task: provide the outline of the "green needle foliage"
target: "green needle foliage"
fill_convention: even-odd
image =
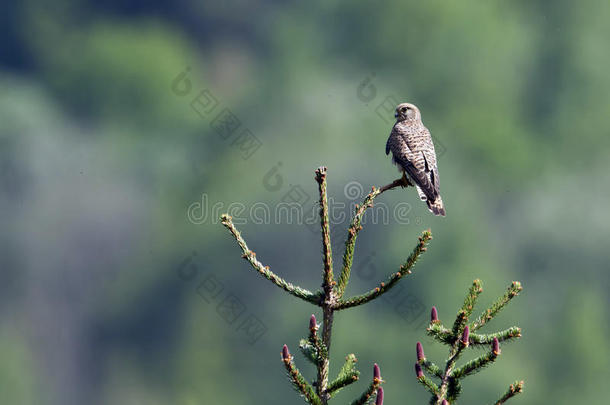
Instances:
[[[474,332],[491,320],[523,289],[519,282],[513,282],[505,294],[496,301],[477,318],[469,324],[470,318],[477,300],[482,291],[481,280],[475,280],[470,289],[461,308],[450,330],[439,321],[437,309],[433,307],[431,313],[431,322],[427,330],[428,335],[449,347],[449,356],[443,370],[426,358],[421,343],[417,341],[416,350],[417,361],[415,365],[416,378],[432,395],[430,403],[439,405],[455,403],[462,390],[461,380],[481,370],[495,361],[501,353],[500,342],[511,340],[521,337],[521,329],[517,327],[512,327],[499,332],[487,334],[479,334]],[[467,348],[488,346],[486,353],[458,367],[456,362]],[[510,385],[508,391],[494,404],[502,404],[523,390],[523,381],[518,381]],[[439,386],[423,372],[425,371],[431,376],[440,380]]]
[[[299,347],[304,357],[313,364],[317,372],[316,380],[312,382],[306,380],[295,365],[293,357],[285,344],[282,350],[282,359],[289,379],[294,388],[307,403],[314,405],[325,405],[343,388],[359,380],[361,374],[356,368],[356,358],[354,354],[349,354],[335,379],[329,380],[329,362],[334,312],[362,305],[377,299],[410,274],[420,256],[425,252],[432,237],[429,230],[423,232],[412,252],[403,264],[385,280],[363,294],[345,298],[344,294],[350,277],[357,236],[362,229],[362,219],[367,209],[373,206],[374,199],[386,191],[398,187],[406,187],[410,185],[403,177],[381,188],[373,187],[361,205],[357,206],[349,227],[343,255],[342,269],[336,280],[333,271],[326,177],[327,173],[325,166],[315,170],[315,178],[318,183],[323,254],[322,267],[322,287],[314,292],[295,285],[278,276],[258,260],[255,253],[249,249],[241,234],[234,225],[230,216],[224,213],[221,218],[222,224],[231,232],[242,252],[242,257],[262,276],[295,297],[321,308],[323,317],[321,331],[314,314],[309,319],[309,334],[300,341]],[[479,334],[474,332],[491,320],[521,289],[520,284],[515,282],[506,294],[485,311],[472,323],[468,324],[478,297],[482,291],[480,282],[476,279],[450,330],[443,326],[438,319],[436,308],[432,312],[432,321],[427,332],[441,343],[450,346],[450,356],[444,370],[425,358],[421,344],[417,344],[417,362],[415,366],[418,379],[433,395],[431,403],[446,404],[454,402],[461,391],[460,380],[478,371],[495,360],[500,353],[499,342],[520,337],[520,329],[515,327],[491,334]],[[383,405],[383,382],[378,364],[373,365],[373,377],[364,391],[351,405],[371,404],[374,399],[376,405]],[[456,361],[466,347],[489,345],[491,351],[457,368]],[[522,390],[523,382],[518,382],[511,385],[506,393],[496,403],[500,405]],[[424,374],[424,369],[432,376],[440,379],[440,386]]]
[[[322,309],[323,319],[321,330],[313,314],[309,321],[309,333],[307,338],[301,339],[299,347],[304,357],[316,367],[317,373],[316,381],[310,383],[302,375],[295,364],[288,348],[285,344],[282,351],[282,359],[289,379],[296,390],[307,403],[326,405],[333,396],[346,386],[359,380],[361,374],[356,368],[356,358],[354,354],[347,355],[346,359],[337,376],[330,382],[329,377],[329,356],[334,312],[368,303],[384,294],[411,272],[420,255],[426,251],[426,246],[432,237],[430,231],[424,231],[413,251],[404,263],[384,281],[366,293],[348,298],[343,298],[350,276],[357,235],[362,228],[362,219],[367,209],[373,206],[374,200],[385,191],[401,186],[407,186],[403,179],[399,179],[379,189],[374,186],[361,205],[357,206],[348,230],[341,272],[336,281],[333,272],[326,177],[327,172],[325,167],[320,167],[315,172],[320,198],[320,220],[323,246],[322,287],[316,292],[294,285],[275,274],[258,260],[255,253],[249,249],[241,234],[234,225],[230,216],[225,214],[221,218],[222,223],[230,232],[243,252],[242,257],[249,262],[253,269],[270,281],[290,294]],[[382,380],[379,367],[376,363],[373,367],[373,377],[362,395],[350,404],[355,405],[363,405],[375,401],[376,405],[383,405]]]
[[[329,384],[328,388],[328,392],[331,397],[340,390],[344,387],[358,380],[361,373],[355,368],[355,364],[357,360],[354,354],[349,354],[346,358],[346,360],[339,373],[337,377],[334,381]]]

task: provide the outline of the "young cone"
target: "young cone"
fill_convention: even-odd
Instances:
[[[425,358],[423,347],[421,343],[419,342],[417,342],[416,347],[417,361],[420,362],[426,359]]]
[[[381,381],[380,370],[379,366],[375,363],[374,365],[373,374],[373,379],[375,382],[379,382]]]
[[[379,387],[377,392],[377,396],[376,400],[375,405],[383,405],[384,393],[383,388],[381,387]]]
[[[431,310],[431,323],[438,322],[438,314],[437,310],[435,306],[433,306]]]
[[[316,321],[315,315],[312,314],[310,318],[309,328],[311,332],[317,331],[318,327]]]
[[[419,379],[423,377],[423,371],[421,365],[418,363],[416,363],[415,366],[416,377]]]
[[[498,356],[501,352],[499,341],[498,339],[494,337],[492,344],[492,350],[495,356]]]
[[[461,340],[461,342],[464,347],[467,347],[469,344],[469,327],[470,326],[466,325],[463,332]]]
[[[288,348],[287,345],[284,345],[282,351],[282,357],[284,361],[289,361],[291,360],[291,356]]]

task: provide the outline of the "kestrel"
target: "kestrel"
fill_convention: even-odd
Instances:
[[[400,103],[395,110],[396,121],[386,144],[386,154],[392,153],[392,160],[403,174],[404,181],[416,187],[421,200],[426,202],[429,209],[434,215],[445,216],[445,211],[439,191],[439,180],[436,153],[429,130],[422,123],[420,111],[415,105],[408,103]]]

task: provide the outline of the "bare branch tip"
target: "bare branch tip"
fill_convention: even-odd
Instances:
[[[321,182],[326,176],[327,172],[327,168],[325,166],[321,166],[315,170],[315,177],[318,182]]]

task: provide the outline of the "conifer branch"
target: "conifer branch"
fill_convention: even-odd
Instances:
[[[424,374],[421,366],[418,362],[415,365],[415,371],[417,379],[431,394],[435,396],[439,394],[439,387],[429,378]]]
[[[439,323],[431,323],[426,330],[427,334],[443,344],[452,345],[454,342],[454,335],[451,330],[448,329]]]
[[[501,342],[521,337],[521,328],[514,326],[502,331],[486,334],[482,334],[470,333],[470,344],[477,345],[485,345],[490,344],[495,337]],[[430,324],[427,330],[427,334],[441,343],[450,345],[454,343],[454,336],[451,330],[448,329],[439,323]]]
[[[316,305],[319,305],[321,296],[320,292],[314,293],[310,291],[294,285],[286,281],[272,272],[268,266],[264,266],[256,257],[255,253],[249,249],[241,234],[233,224],[231,216],[224,214],[221,217],[222,224],[229,230],[236,240],[243,253],[242,257],[247,260],[256,271],[264,277],[279,287],[291,294],[299,298]]]
[[[478,345],[486,345],[492,343],[494,339],[496,339],[501,342],[521,337],[521,328],[514,326],[509,328],[502,331],[497,332],[488,334],[478,334],[470,333],[470,340],[471,344]]]
[[[321,166],[315,172],[315,178],[318,184],[320,197],[319,201],[320,209],[320,220],[322,231],[323,250],[324,276],[323,286],[326,294],[329,295],[329,291],[326,290],[333,287],[335,283],[333,274],[332,251],[330,233],[330,229],[328,211],[327,184],[326,183],[327,167]]]
[[[468,362],[462,366],[454,370],[452,377],[459,379],[467,376],[479,371],[484,367],[488,365],[496,360],[498,356],[493,352],[495,351],[491,351],[479,357]]]
[[[324,405],[326,405],[329,398],[330,397],[327,391],[328,385],[330,360],[328,352],[329,348],[333,317],[332,308],[325,306],[324,308],[323,343],[326,348],[326,352],[325,356],[321,357],[317,367],[317,393],[322,399]]]
[[[317,366],[321,360],[318,352],[314,346],[307,340],[301,339],[299,343],[299,347],[304,357]]]
[[[402,279],[406,275],[411,274],[413,267],[421,254],[427,250],[427,244],[432,238],[430,230],[428,230],[423,232],[419,239],[418,243],[403,265],[401,265],[399,271],[391,275],[386,282],[383,282],[377,287],[364,294],[346,299],[340,299],[337,304],[335,310],[341,310],[364,304],[372,300],[377,298],[388,291]]]
[[[521,283],[517,281],[513,281],[513,283],[508,288],[507,292],[482,313],[473,324],[471,329],[474,331],[482,327],[483,326],[494,317],[516,296],[522,291]]]
[[[329,384],[327,391],[331,397],[338,392],[343,388],[359,379],[360,372],[355,368],[356,358],[354,354],[349,354],[337,377],[334,381]]]
[[[327,392],[331,398],[333,396],[343,388],[352,383],[358,381],[359,377],[359,371],[355,371],[338,378],[330,383],[327,389]]]
[[[305,357],[318,367],[322,364],[323,360],[328,357],[328,352],[326,347],[322,341],[319,338],[317,334],[319,327],[316,321],[315,315],[312,314],[310,318],[309,328],[310,332],[308,339],[301,339],[299,346]]]
[[[419,342],[417,342],[416,347],[417,363],[425,368],[429,373],[434,375],[442,379],[443,375],[442,370],[435,364],[427,360],[425,356],[422,344]],[[418,370],[416,366],[416,374]]]
[[[447,404],[455,401],[457,398],[461,393],[462,389],[462,387],[459,380],[455,378],[451,377],[450,376],[449,381],[447,393],[447,400],[443,400],[443,401],[447,401],[448,400]],[[445,402],[441,402],[442,405]]]
[[[413,187],[414,185],[404,176],[402,176],[402,177],[393,181],[393,182],[383,186],[379,189],[380,193],[399,187],[405,188],[410,186]]]
[[[511,398],[524,391],[523,390],[524,382],[522,381],[516,381],[510,385],[507,391],[499,400],[495,402],[495,405],[499,405],[503,404]]]
[[[434,363],[430,361],[426,360],[421,362],[420,363],[427,372],[437,377],[442,378],[443,374],[442,370]]]
[[[443,399],[449,399],[448,391],[449,389],[449,385],[452,379],[453,370],[458,359],[462,351],[466,346],[465,344],[461,344],[461,339],[455,339],[454,343],[451,345],[449,358],[446,363],[445,369],[438,392],[436,395],[437,405],[440,405]]]
[[[350,277],[353,260],[355,246],[358,233],[362,229],[361,222],[365,212],[369,208],[373,206],[374,199],[380,194],[380,190],[373,187],[371,192],[366,196],[362,204],[356,207],[356,211],[349,226],[347,238],[345,244],[345,249],[343,257],[343,265],[337,287],[337,296],[340,297],[342,296],[348,283]]]
[[[479,296],[483,291],[482,286],[481,280],[477,279],[473,281],[473,283],[469,290],[462,307],[462,311],[464,311],[466,319],[468,319],[472,313],[477,300]]]
[[[452,329],[453,335],[456,336],[461,335],[463,331],[469,318],[472,313],[478,297],[482,291],[481,282],[480,280],[476,279],[470,288],[463,305],[458,313]]]
[[[343,256],[343,265],[336,289],[338,298],[342,297],[350,278],[357,235],[362,228],[361,224],[363,216],[368,208],[372,207],[375,198],[384,192],[400,186],[407,187],[404,177],[378,189],[373,186],[370,193],[366,196],[361,205],[356,205],[356,211],[349,226],[347,238],[345,244],[345,250]]]
[[[458,313],[451,329],[444,327],[438,317],[438,311],[434,306],[431,311],[431,321],[426,330],[428,334],[438,341],[449,346],[449,355],[444,370],[426,359],[422,345],[419,341],[416,346],[417,361],[415,365],[416,376],[419,382],[427,388],[432,394],[431,403],[438,405],[454,403],[462,391],[460,380],[477,372],[494,362],[501,353],[500,346],[501,341],[521,337],[521,329],[517,327],[512,327],[500,332],[485,334],[472,333],[475,327],[480,327],[495,316],[521,289],[520,283],[514,281],[507,293],[497,301],[475,321],[471,325],[468,322],[478,298],[482,291],[480,280],[475,280],[470,288],[462,306]],[[460,366],[456,366],[460,356],[467,348],[482,345],[490,345],[490,351]],[[496,403],[501,403],[521,391],[522,382],[511,385],[508,392]],[[424,374],[424,369],[431,375],[440,379],[440,386],[436,384]]]
[[[472,312],[478,297],[482,291],[480,280],[476,279],[473,283],[464,301],[464,303],[458,313],[452,329],[451,344],[449,358],[446,363],[445,369],[437,397],[437,404],[440,405],[443,399],[451,399],[460,392],[454,388],[450,395],[450,385],[454,379],[454,369],[459,358],[462,352],[469,344],[469,326],[467,325],[468,319]]]
[[[288,376],[294,387],[304,398],[309,404],[316,405],[322,405],[322,402],[315,392],[313,388],[304,378],[294,364],[292,357],[286,345],[284,345],[282,352],[282,360],[287,371]]]
[[[379,368],[376,363],[374,366],[374,373],[373,379],[370,384],[366,391],[357,399],[352,402],[351,405],[363,405],[367,403],[371,399],[373,395],[377,393],[383,381],[381,378]]]
[[[230,216],[225,214],[221,217],[222,223],[232,234],[242,251],[243,256],[258,273],[294,296],[321,307],[323,315],[321,334],[315,316],[311,315],[309,322],[309,333],[306,339],[301,339],[299,346],[305,357],[316,366],[317,378],[312,384],[306,381],[294,364],[293,359],[285,344],[282,351],[282,359],[291,383],[307,402],[314,405],[327,405],[330,399],[343,388],[359,379],[360,373],[355,367],[356,357],[350,353],[335,379],[329,383],[329,357],[334,312],[370,302],[387,292],[405,276],[411,273],[412,269],[432,238],[429,230],[422,233],[418,243],[400,269],[377,287],[361,295],[345,299],[342,298],[350,277],[357,235],[362,228],[361,223],[366,211],[381,193],[399,186],[405,187],[412,184],[404,177],[378,189],[374,187],[355,212],[350,224],[343,259],[343,266],[338,281],[334,280],[330,232],[327,186],[327,169],[321,166],[314,174],[318,184],[323,255],[323,272],[322,289],[314,293],[286,281],[272,272],[258,260],[234,225]],[[495,361],[500,352],[500,342],[521,337],[521,328],[513,327],[496,333],[482,334],[474,332],[486,324],[521,291],[521,285],[515,281],[505,294],[469,325],[469,319],[482,289],[480,280],[475,279],[451,328],[444,327],[438,317],[438,312],[434,306],[431,311],[431,321],[426,332],[435,339],[450,347],[449,356],[443,369],[426,358],[421,343],[417,343],[417,360],[415,367],[417,379],[432,395],[431,404],[448,405],[454,402],[461,392],[461,380]],[[379,367],[375,364],[373,370],[373,379],[365,391],[352,405],[370,404],[374,398],[376,405],[383,405],[383,390]],[[458,367],[457,362],[463,351],[471,346],[491,345],[491,351]],[[496,404],[501,404],[522,390],[523,381],[510,386],[509,390]],[[432,378],[439,378],[440,384],[435,383]],[[425,376],[424,369],[431,377]]]
[[[315,171],[315,178],[318,184],[318,188],[320,196],[319,200],[320,210],[320,221],[322,233],[323,249],[323,280],[322,287],[324,294],[322,303],[323,317],[322,343],[326,349],[326,355],[321,357],[317,369],[317,392],[325,405],[330,397],[327,391],[329,368],[329,357],[328,352],[330,349],[332,324],[333,322],[333,307],[335,303],[334,288],[336,284],[333,273],[332,253],[328,212],[328,205],[326,175],[327,171],[326,167],[322,166]]]
[[[321,359],[328,357],[328,352],[327,348],[323,342],[319,338],[317,333],[319,326],[316,321],[315,315],[312,314],[310,318],[310,324],[309,326],[310,332],[308,341],[315,351],[318,359],[321,361]]]

